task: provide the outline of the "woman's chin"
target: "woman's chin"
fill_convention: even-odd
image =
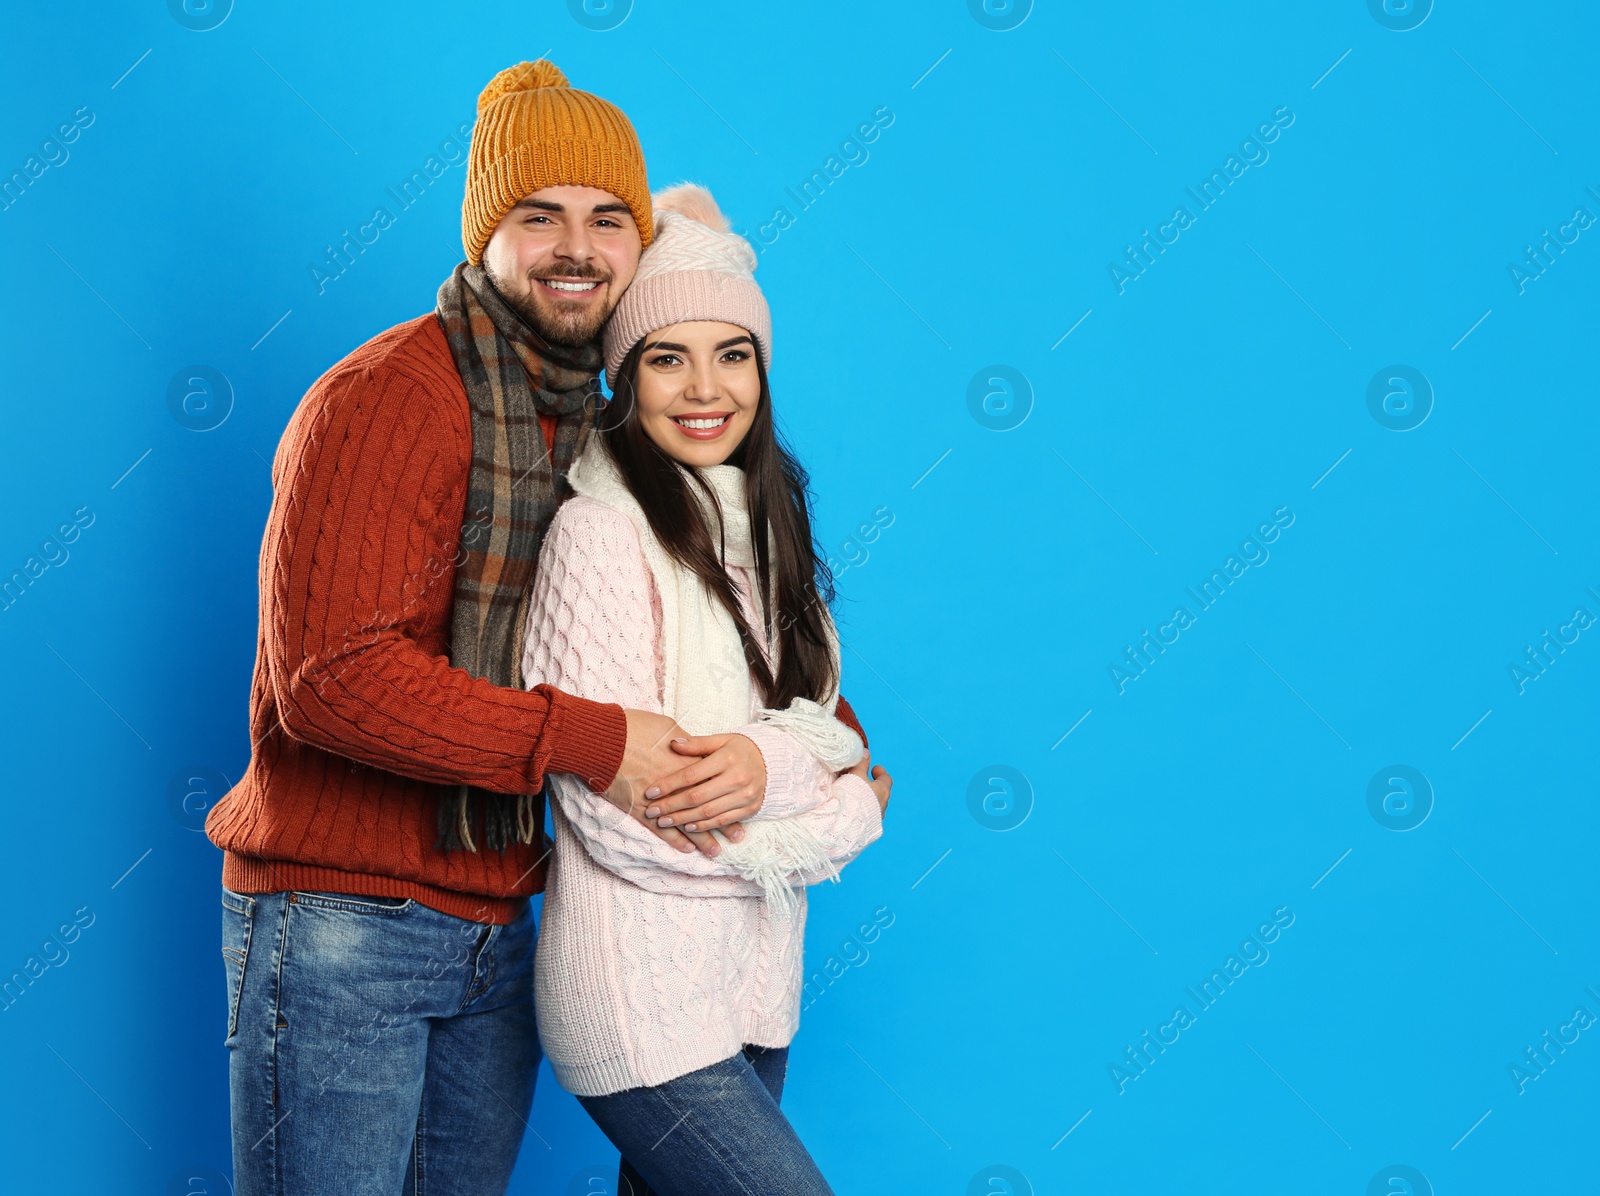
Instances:
[[[725,463],[737,448],[743,437],[726,434],[714,440],[698,440],[685,436],[674,428],[663,430],[658,433],[653,429],[649,433],[652,441],[669,456],[684,465],[700,468],[706,468]]]

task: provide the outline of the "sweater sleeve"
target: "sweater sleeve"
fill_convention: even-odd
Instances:
[[[540,681],[601,701],[662,713],[659,605],[635,529],[623,513],[581,496],[561,507],[546,539],[529,611],[524,664],[524,682]],[[737,846],[725,844],[719,857],[674,849],[638,820],[561,776],[554,776],[549,787],[561,814],[597,863],[625,879],[654,891],[704,896],[750,896],[764,893],[761,885],[741,875]],[[807,771],[803,782],[826,790],[800,820],[836,866],[846,863],[881,834],[881,814],[874,792],[857,776],[819,778]],[[814,883],[823,876],[794,874],[793,884]],[[778,778],[779,783],[798,783],[798,775]]]
[[[436,390],[400,371],[364,368],[326,374],[310,391],[282,443],[274,466],[274,499],[262,548],[264,654],[279,718],[287,735],[343,757],[426,782],[465,783],[502,793],[536,792],[547,772],[574,773],[602,790],[615,777],[626,742],[623,710],[564,694],[547,685],[530,690],[493,685],[420,645],[424,627],[437,627],[440,606],[449,611],[452,597],[439,589],[451,583],[460,527],[451,499],[459,500],[470,455],[470,427]]]
[[[786,818],[809,811],[825,801],[829,792],[828,780],[860,759],[863,748],[853,730],[818,705],[797,703],[811,707],[806,711],[763,711],[755,721],[739,729],[739,733],[752,740],[760,751],[768,778],[762,807],[749,820]]]

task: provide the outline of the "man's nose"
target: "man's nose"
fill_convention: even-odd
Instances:
[[[566,227],[554,248],[555,255],[558,259],[587,264],[595,255],[593,243],[586,228],[580,224]]]

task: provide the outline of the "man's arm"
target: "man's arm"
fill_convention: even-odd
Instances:
[[[848,701],[841,694],[838,698],[834,716],[851,729],[861,738],[863,746],[870,749],[870,744],[866,734]]]
[[[459,522],[450,499],[459,497],[470,444],[470,423],[448,401],[409,377],[354,369],[322,378],[290,428],[262,550],[261,572],[268,672],[281,722],[290,736],[346,758],[424,781],[466,783],[506,794],[538,791],[547,772],[573,773],[600,790],[610,785],[623,756],[627,728],[621,707],[583,700],[545,685],[526,690],[494,685],[421,648],[416,638],[450,577],[458,549]]]

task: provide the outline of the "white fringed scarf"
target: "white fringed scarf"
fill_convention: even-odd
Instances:
[[[663,711],[693,736],[725,733],[751,721],[751,677],[734,619],[698,575],[673,560],[656,538],[643,511],[627,487],[603,441],[594,437],[568,473],[571,489],[624,513],[635,527],[662,606]],[[736,843],[713,830],[723,849],[719,858],[735,866],[743,877],[760,885],[774,913],[791,917],[797,906],[794,875],[805,883],[840,877],[825,848],[798,817],[747,820],[744,839]],[[763,711],[759,718],[790,733],[826,768],[835,772],[855,765],[865,753],[860,737],[833,717],[839,696],[836,684],[821,703],[798,697],[787,709]],[[696,470],[712,489],[720,512],[726,565],[755,568],[742,469],[725,464]],[[825,607],[823,622],[836,677],[841,660],[836,630]],[[701,504],[715,541],[719,518],[692,484],[688,488]],[[777,648],[770,625],[765,631],[775,671]]]

